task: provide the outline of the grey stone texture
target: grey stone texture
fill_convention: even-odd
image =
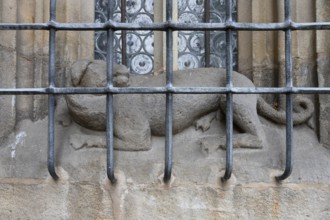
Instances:
[[[320,103],[319,110],[320,114],[319,121],[320,126],[319,130],[320,134],[320,141],[326,145],[329,149],[330,147],[330,123],[329,119],[330,113],[330,100],[329,95],[321,94],[320,93],[319,98]],[[320,71],[320,72],[325,73],[329,70],[330,66],[330,59],[328,58],[323,58],[318,60],[318,67]],[[329,74],[323,74],[320,78],[320,84],[326,86],[326,85],[330,85],[330,79]]]
[[[0,88],[44,88],[48,86],[48,61],[49,53],[48,43],[49,35],[48,31],[38,30],[25,30],[19,31],[5,30],[0,32]],[[23,95],[17,96],[8,96],[0,96],[0,120],[1,124],[0,133],[0,142],[3,142],[14,129],[19,120],[28,119],[35,121],[45,118],[47,115],[47,96],[41,95],[27,96]],[[74,60],[93,57],[93,32],[58,32],[56,39],[56,86],[64,86],[65,78],[68,69]],[[0,23],[47,23],[49,18],[49,1],[38,0],[32,1],[17,0],[19,1],[4,0],[0,2]],[[94,21],[94,2],[57,0],[57,18],[59,22],[69,22]]]
[[[16,119],[15,96],[0,96],[0,116],[1,120],[0,137],[0,142],[12,132],[16,123]],[[12,61],[14,58],[14,53],[12,56],[8,56],[7,49],[0,45],[1,49],[0,56],[0,69],[2,73],[0,75],[0,87],[5,88],[11,88],[15,86],[15,65]],[[3,74],[7,72],[9,74]]]
[[[125,150],[148,150],[151,146],[151,135],[165,136],[165,94],[120,94],[114,96],[114,143],[116,149]],[[233,108],[234,124],[240,128],[243,134],[238,134],[234,141],[234,145],[238,147],[261,148],[264,138],[264,134],[257,113],[257,109],[260,114],[285,125],[285,112],[278,112],[258,95],[234,95]],[[197,126],[206,131],[205,117],[202,124],[198,120],[210,113],[221,109],[222,114],[226,112],[226,99],[224,94],[175,94],[173,100],[173,134],[177,134],[197,121]],[[106,105],[105,96],[95,95],[67,95],[66,98],[70,114],[77,123],[87,128],[95,130],[106,130]],[[173,75],[173,85],[177,87],[207,87],[226,86],[226,73],[225,69],[201,68],[199,69],[176,71]],[[69,86],[84,87],[95,87],[106,86],[106,63],[102,61],[92,61],[82,60],[73,64],[68,84]],[[123,66],[117,64],[114,68],[114,85],[122,87],[131,85],[137,87],[165,86],[165,74],[143,78],[139,83],[129,82],[127,69]],[[295,102],[295,112],[293,118],[294,124],[301,124],[307,121],[312,115],[315,108],[309,99],[297,98]],[[253,83],[241,73],[233,72],[233,85],[239,87],[254,87]],[[218,139],[218,144],[226,141],[222,138]]]
[[[46,167],[47,161],[47,119],[35,121],[21,120],[16,126],[16,130],[10,134],[0,148],[1,165],[0,170],[0,218],[5,219],[95,219],[103,220],[114,219],[327,219],[330,214],[330,152],[319,143],[316,133],[311,127],[301,121],[294,128],[294,169],[292,175],[285,181],[280,183],[275,181],[275,177],[283,172],[285,161],[285,126],[256,114],[257,106],[256,97],[248,100],[255,100],[252,109],[263,133],[262,148],[255,148],[256,142],[244,134],[239,126],[234,126],[234,139],[240,136],[239,141],[235,141],[233,177],[225,183],[220,180],[225,168],[225,117],[216,104],[211,113],[198,115],[195,121],[183,126],[174,136],[173,142],[174,148],[173,174],[169,184],[163,182],[165,140],[163,136],[151,136],[149,151],[115,151],[115,175],[118,183],[112,185],[106,176],[106,165],[105,132],[89,129],[78,124],[67,106],[68,97],[59,96],[56,104],[55,145],[56,170],[61,179],[54,181],[49,175]],[[105,63],[95,63],[85,60],[73,69],[84,66],[84,76],[96,75],[100,72],[95,70]],[[311,109],[310,103],[302,97],[298,98],[296,109],[306,115],[306,110]],[[129,81],[123,80],[132,86],[141,85],[150,77],[131,77]],[[262,104],[269,107],[270,114],[280,114],[277,118],[283,118],[282,113],[278,113],[270,105]],[[93,78],[93,83],[105,85],[104,76],[99,76],[103,79]],[[122,73],[115,76],[126,80],[127,72],[124,68]],[[137,122],[128,117],[124,120],[133,126]],[[90,100],[100,97],[105,101],[103,96],[93,96]],[[234,77],[241,77],[246,78],[236,72]],[[120,128],[128,135],[130,131]],[[76,82],[83,82],[89,85],[86,81],[76,80]],[[131,107],[133,115],[136,108]],[[245,82],[253,86],[250,80]],[[126,104],[122,101],[114,104]]]
[[[306,96],[314,103],[315,109],[313,116],[308,123],[294,126],[294,167],[292,175],[282,183],[275,182],[274,177],[282,173],[285,162],[285,127],[258,115],[266,143],[261,149],[235,148],[234,153],[234,169],[232,178],[224,185],[220,180],[225,168],[225,152],[217,137],[225,137],[224,116],[218,112],[205,116],[174,136],[174,154],[173,175],[170,184],[163,184],[162,179],[164,164],[164,137],[152,136],[150,151],[115,151],[115,174],[118,180],[117,185],[111,185],[106,177],[106,153],[104,141],[104,132],[90,130],[80,126],[70,117],[65,100],[62,96],[57,97],[55,150],[57,169],[60,179],[56,182],[51,179],[47,171],[47,96],[0,96],[0,219],[95,219],[99,220],[120,219],[291,219],[330,219],[330,164],[329,139],[329,95]],[[48,82],[48,31],[0,31],[0,88],[29,87],[46,87]],[[275,87],[284,86],[284,32],[252,32],[244,31],[238,33],[239,71],[253,81],[256,86]],[[293,31],[293,63],[294,85],[299,86],[328,87],[330,55],[329,30],[314,31]],[[93,58],[93,31],[80,32],[58,31],[56,45],[57,65],[56,86],[63,86],[71,64],[78,59]],[[49,18],[49,1],[1,0],[0,5],[0,19],[2,23],[38,23],[47,22]],[[243,22],[278,22],[284,19],[284,1],[254,1],[238,0],[238,21]],[[292,18],[294,22],[329,21],[330,0],[292,0]],[[94,22],[94,1],[70,0],[57,0],[57,18],[59,22]],[[155,71],[162,71],[164,66],[163,32],[156,33],[155,46]],[[276,95],[261,95],[265,100],[277,109],[283,109],[283,98]],[[163,11],[162,1],[155,1],[155,10]],[[157,21],[164,21],[162,12],[154,14]],[[131,79],[133,85],[144,81],[143,77]],[[235,126],[235,137],[242,132]]]
[[[196,130],[193,125],[174,136],[174,154],[173,175],[170,184],[164,184],[162,180],[164,165],[164,137],[152,136],[152,148],[148,151],[115,151],[115,174],[118,181],[112,186],[106,176],[106,149],[96,141],[105,137],[104,132],[93,131],[82,127],[64,117],[67,112],[65,100],[60,98],[56,114],[55,146],[57,169],[60,179],[56,183],[49,175],[46,167],[47,149],[47,120],[40,120],[33,123],[26,119],[19,123],[15,132],[9,138],[7,143],[0,148],[1,165],[0,170],[0,218],[5,219],[155,219],[327,219],[330,213],[330,152],[320,144],[314,131],[305,124],[294,126],[294,169],[291,177],[279,184],[273,178],[282,173],[285,162],[285,131],[284,127],[259,116],[268,145],[260,149],[234,149],[234,169],[232,178],[226,183],[219,181],[225,170],[225,151],[216,147],[205,150],[200,144],[201,138],[218,135],[225,136],[224,120],[220,117],[213,118],[208,131]],[[86,145],[78,146],[77,140],[83,141],[88,140]],[[235,129],[235,135],[240,131]]]

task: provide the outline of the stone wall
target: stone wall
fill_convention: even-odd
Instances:
[[[276,87],[285,85],[285,76],[284,67],[285,63],[284,46],[284,32],[280,31],[263,31],[259,32],[239,32],[239,71],[243,73],[253,80],[256,85],[265,87],[272,86]],[[329,56],[328,41],[326,40],[329,35],[329,31],[295,31],[293,34],[293,74],[294,86],[306,87],[324,87],[329,86],[328,75]],[[268,0],[264,1],[254,0],[248,1],[238,0],[238,20],[241,22],[279,22],[284,20],[284,1]],[[329,21],[329,2],[320,0],[315,1],[304,0],[300,1],[292,0],[292,20],[296,22],[320,22]],[[317,107],[314,118],[311,122],[315,128],[321,142],[324,146],[329,147],[329,126],[327,118],[329,118],[329,104],[328,95],[316,95],[311,97]],[[263,95],[269,102],[273,102],[277,106],[284,108],[284,98],[271,95]]]
[[[0,34],[2,53],[1,66],[4,74],[0,74],[2,87],[46,87],[48,82],[48,31],[4,31]],[[238,42],[239,48],[238,59],[239,71],[248,76],[258,86],[283,86],[285,82],[284,71],[284,33],[280,31],[262,31],[260,32],[239,32]],[[295,86],[328,86],[327,77],[327,69],[329,53],[327,39],[328,31],[298,31],[293,33],[293,69]],[[57,86],[63,85],[64,80],[67,69],[76,59],[93,58],[93,32],[69,32],[57,32]],[[1,129],[0,137],[6,136],[13,128],[17,120],[28,118],[35,120],[45,117],[47,112],[45,108],[46,96],[6,96],[1,98],[6,105],[2,105],[1,114],[7,129]],[[2,1],[1,22],[22,23],[47,22],[49,15],[49,2],[41,1]],[[277,22],[283,20],[283,5],[282,1],[269,0],[265,1],[254,0],[250,1],[242,1],[238,0],[238,21],[243,22]],[[64,1],[58,0],[57,21],[64,22],[93,22],[94,15],[93,0],[87,3],[75,0]],[[320,1],[313,2],[306,0],[292,3],[293,21],[300,22],[327,21],[329,7],[325,7],[329,3]],[[327,95],[310,96],[318,107],[312,122],[322,143],[328,146],[330,138],[328,133],[329,127],[325,119],[329,116]],[[163,57],[164,41],[161,32],[156,32],[155,67],[156,71],[163,71],[165,64],[165,57]],[[283,108],[284,98],[272,95],[264,95],[267,101]],[[162,21],[164,13],[160,12],[155,15],[155,21]],[[154,10],[162,10],[163,6],[157,2]],[[177,59],[174,55],[174,68],[176,68]]]
[[[173,175],[170,184],[164,184],[162,178],[164,167],[164,137],[152,137],[152,150],[140,152],[115,151],[115,174],[119,182],[112,186],[106,176],[106,149],[88,141],[103,138],[105,134],[88,130],[72,122],[67,111],[65,100],[61,97],[57,98],[55,141],[56,169],[60,177],[60,181],[54,181],[49,175],[47,169],[47,96],[0,96],[0,144],[0,219],[95,219],[99,220],[118,219],[328,219],[330,215],[330,150],[324,147],[330,145],[330,128],[329,124],[330,108],[329,95],[310,96],[316,107],[315,115],[309,123],[294,128],[294,169],[292,175],[282,183],[275,182],[274,177],[282,173],[285,162],[285,127],[260,117],[268,145],[261,149],[234,149],[234,169],[232,178],[226,183],[219,181],[225,170],[225,151],[218,148],[206,149],[199,146],[200,138],[212,135],[225,136],[224,121],[214,120],[209,131],[204,133],[191,127],[174,137],[174,154]],[[0,87],[46,87],[48,83],[48,31],[0,31]],[[252,79],[257,86],[282,86],[284,82],[284,34],[280,32],[239,32],[239,71]],[[327,39],[329,31],[301,31],[293,33],[294,84],[298,86],[329,86],[330,80],[327,72],[330,61],[330,45]],[[56,42],[57,86],[63,86],[69,66],[78,59],[94,57],[93,32],[70,32],[58,31]],[[1,0],[0,5],[0,22],[47,22],[49,18],[49,1],[39,0]],[[242,22],[276,22],[283,20],[283,2],[276,0],[238,0],[238,19]],[[57,19],[61,22],[94,22],[94,2],[79,0],[58,0]],[[323,0],[293,0],[293,19],[298,22],[330,21],[330,2]],[[162,34],[157,33],[155,54],[157,70],[163,69],[165,60],[162,49],[164,45]],[[272,95],[265,95],[266,100],[279,108],[283,108],[283,98]],[[163,13],[156,13],[155,20],[162,21]],[[155,8],[162,10],[163,6],[157,1]]]
[[[317,72],[319,87],[326,87],[330,85],[329,71],[330,63],[329,57],[330,51],[330,44],[328,40],[330,33],[329,31],[317,31],[316,36],[317,34],[317,41],[316,45],[317,51]],[[328,121],[330,114],[330,99],[328,95],[319,95],[319,104],[320,102],[319,111],[320,115],[319,116],[319,120],[320,124],[319,128],[320,134],[320,141],[328,147],[330,146],[330,126]],[[327,1],[319,0],[315,2],[317,2],[316,19],[319,22],[329,21],[330,17],[330,3]]]
[[[48,31],[27,31],[1,31],[0,36],[1,59],[0,60],[1,71],[0,78],[0,86],[6,88],[29,88],[33,87],[38,88],[48,86],[48,44],[49,40]],[[16,123],[20,120],[28,118],[35,121],[44,118],[47,114],[47,96],[41,96],[37,95],[33,96],[1,96],[1,121],[3,129],[0,129],[0,139],[6,137],[14,128]],[[57,86],[63,86],[66,70],[76,59],[93,58],[93,32],[57,32],[56,45],[56,80]],[[40,0],[30,1],[21,0],[17,1],[5,0],[0,2],[0,22],[7,23],[44,23],[49,21],[49,1]],[[57,17],[59,22],[93,22],[94,16],[93,1],[86,2],[69,0],[70,1],[58,0]]]
[[[57,111],[55,135],[56,171],[61,178],[55,182],[49,175],[46,167],[47,161],[47,120],[40,120],[33,123],[29,120],[23,120],[18,124],[15,134],[11,136],[7,144],[2,146],[0,150],[1,165],[0,170],[0,219],[100,219],[104,220],[115,219],[141,219],[145,220],[164,219],[248,219],[284,219],[314,219],[327,220],[330,214],[330,151],[320,145],[314,132],[306,124],[294,128],[294,164],[292,176],[280,183],[275,181],[275,176],[283,173],[285,148],[285,130],[283,126],[264,120],[262,122],[268,144],[261,149],[234,149],[233,175],[228,182],[222,184],[220,177],[224,175],[225,163],[225,151],[215,147],[206,149],[199,146],[200,138],[217,135],[223,137],[225,133],[224,121],[213,121],[208,132],[196,131],[192,126],[174,137],[174,152],[173,175],[169,184],[163,183],[164,161],[164,137],[152,137],[152,150],[136,152],[115,151],[115,175],[118,182],[112,186],[106,176],[106,150],[103,145],[98,144],[105,134],[91,131],[83,128],[74,123],[64,125],[61,116]],[[57,103],[63,107],[64,102]]]
[[[0,44],[1,51],[0,54],[1,59],[0,60],[1,71],[0,78],[0,86],[7,88],[16,87],[16,67],[15,32],[10,32],[8,31],[4,34],[3,32],[0,36],[1,41]],[[13,129],[15,125],[16,121],[15,96],[0,96],[1,103],[0,110],[1,121],[3,129],[0,129],[0,140],[9,134]],[[10,1],[2,1],[0,8],[1,12],[0,16],[2,22],[16,22],[16,14],[13,8],[16,8],[16,2]]]

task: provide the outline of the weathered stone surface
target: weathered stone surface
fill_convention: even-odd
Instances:
[[[16,123],[16,119],[15,96],[0,96],[0,119],[1,123],[0,132],[0,143],[12,132]],[[0,71],[1,71],[0,76],[0,87],[5,88],[10,88],[14,87],[15,83],[15,77],[10,74],[15,72],[15,66],[13,65],[12,64],[10,60],[15,58],[12,56],[7,56],[7,54],[3,52],[0,52],[0,66],[1,64]],[[8,75],[4,73],[9,73]]]
[[[3,219],[64,219],[114,219],[112,209],[106,207],[107,204],[110,208],[112,205],[111,196],[107,197],[104,186],[96,184],[80,183],[72,182],[63,179],[55,183],[50,177],[46,179],[1,179],[0,182],[1,197],[0,202],[1,207],[0,216]]]
[[[132,95],[120,94],[114,96],[114,122],[115,148],[123,150],[145,150],[150,149],[150,143],[151,135],[165,135],[165,95],[157,94],[136,94]],[[234,145],[238,147],[261,148],[264,138],[263,131],[256,110],[257,109],[260,114],[280,123],[285,123],[285,112],[278,112],[268,104],[259,96],[254,94],[248,96],[239,94],[234,97],[233,106],[234,123],[241,129],[244,134],[237,137]],[[200,119],[204,116],[219,109],[225,113],[226,111],[226,97],[222,94],[193,94],[176,94],[173,98],[173,133],[175,134],[180,132]],[[79,124],[87,128],[95,130],[105,130],[106,126],[106,104],[104,96],[88,95],[68,95],[66,98],[69,110],[74,120]],[[197,86],[206,87],[226,86],[226,74],[224,69],[201,68],[200,69],[176,71],[173,75],[173,84],[177,87],[193,87]],[[77,61],[72,67],[71,82],[69,78],[69,84],[80,87],[98,87],[106,85],[106,63],[103,61],[90,61],[85,60]],[[295,103],[297,112],[293,116],[294,124],[300,124],[309,119],[314,111],[314,107],[309,99],[297,98]],[[140,84],[134,86],[163,86],[165,83],[165,75],[160,75],[147,78]],[[235,72],[233,74],[233,84],[238,87],[254,87],[253,83],[243,75]],[[128,71],[122,66],[115,66],[113,71],[114,73],[114,84],[117,85],[117,79],[128,81]],[[218,142],[220,143],[225,142],[222,137]],[[201,130],[206,130],[206,125]]]
[[[49,54],[48,41],[49,35],[48,31],[42,30],[23,30],[19,31],[5,30],[0,32],[0,88],[44,88],[48,86],[48,60]],[[47,114],[47,96],[42,95],[28,96],[4,96],[0,97],[0,120],[1,124],[0,133],[0,141],[6,138],[10,133],[14,131],[15,124],[20,120],[28,118],[32,120],[36,120],[43,119]],[[58,32],[56,39],[56,86],[64,86],[66,72],[68,68],[74,60],[90,58],[94,56],[93,32],[72,32]],[[47,23],[49,19],[49,1],[38,0],[32,1],[17,0],[19,1],[4,0],[0,2],[0,23]],[[94,1],[76,1],[57,0],[57,19],[61,22],[94,22]]]
[[[167,186],[160,181],[164,165],[164,140],[159,137],[152,137],[152,150],[145,152],[115,152],[115,162],[117,185],[111,187],[105,176],[105,150],[93,138],[104,137],[104,133],[94,132],[71,123],[64,110],[57,116],[56,135],[56,160],[61,178],[57,184],[50,179],[46,167],[47,147],[47,123],[45,119],[33,123],[27,120],[20,122],[16,121],[15,97],[11,96],[0,97],[0,137],[8,137],[7,141],[0,145],[0,219],[202,219],[328,219],[330,214],[330,194],[329,151],[320,145],[314,132],[304,125],[295,127],[294,138],[294,157],[295,163],[292,176],[282,184],[275,183],[272,178],[282,172],[285,150],[284,146],[285,134],[283,126],[277,125],[260,118],[265,134],[270,146],[260,150],[236,149],[234,155],[234,174],[228,185],[223,186],[219,181],[219,177],[223,174],[225,153],[218,147],[208,151],[201,149],[198,140],[208,135],[224,136],[223,121],[213,120],[209,129],[203,133],[191,127],[174,137],[174,175],[171,185]],[[2,31],[0,35],[1,47],[1,59],[0,87],[16,87],[16,69],[24,69],[24,66],[17,67],[16,60],[34,67],[24,72],[34,76],[34,87],[47,87],[47,73],[48,35],[47,31],[36,31],[32,37],[17,39],[16,31]],[[279,60],[283,61],[284,38],[281,32],[239,32],[239,69],[253,80],[257,86],[273,86],[282,85],[284,75],[279,76],[278,71]],[[298,86],[329,86],[328,74],[329,54],[329,31],[321,30],[316,33],[312,31],[293,32],[294,76]],[[83,58],[93,57],[93,32],[69,32],[57,32],[57,57],[59,66],[57,73],[57,86],[64,85],[63,78],[71,61]],[[25,17],[37,23],[47,22],[49,11],[49,1],[38,0],[27,3],[23,0],[18,1],[4,0],[0,2],[1,22],[16,23],[18,17]],[[277,22],[284,17],[283,1],[252,1],[238,0],[238,20],[242,22]],[[329,20],[329,0],[292,0],[293,21],[297,22]],[[57,16],[60,22],[90,22],[94,20],[93,5],[94,1],[58,0],[58,9]],[[317,127],[321,141],[329,145],[329,126],[328,95],[322,95],[316,103],[320,103]],[[46,96],[34,96],[33,109],[18,114],[25,114],[35,120],[43,119],[47,113]],[[22,40],[33,43],[34,56],[18,55],[15,49]],[[71,136],[87,139],[93,148],[82,147],[72,148],[69,141]],[[315,63],[310,66],[310,60],[318,57],[317,72],[313,72]],[[156,52],[162,55],[163,43],[155,44]],[[157,66],[164,67],[162,59],[155,59]],[[273,96],[266,96],[268,103],[276,102]],[[32,4],[34,8],[26,11],[24,7]],[[23,80],[19,85],[24,86],[29,85]],[[18,11],[24,15],[17,15]]]
[[[164,137],[153,137],[151,151],[133,152],[115,151],[115,174],[118,181],[113,187],[106,178],[106,150],[101,146],[97,145],[92,148],[74,148],[70,144],[72,135],[88,138],[105,137],[104,132],[97,132],[82,128],[74,123],[64,126],[57,121],[55,146],[57,169],[60,178],[59,182],[54,182],[47,172],[46,163],[47,156],[46,141],[47,120],[32,123],[26,119],[18,125],[16,135],[12,136],[6,146],[0,148],[1,165],[0,170],[0,218],[5,219],[29,218],[34,219],[233,219],[327,219],[329,215],[330,193],[330,152],[319,144],[315,133],[304,124],[294,128],[294,155],[295,163],[292,176],[279,185],[273,178],[283,171],[285,150],[285,127],[260,118],[269,146],[259,150],[236,149],[234,155],[234,169],[233,176],[227,184],[221,183],[220,178],[225,167],[225,151],[218,149],[207,152],[200,148],[199,141],[202,137],[216,135],[225,136],[225,127],[223,121],[213,120],[208,131],[195,130],[193,126],[174,136],[174,161],[172,182],[168,185],[163,183],[162,178],[164,166]],[[66,104],[60,101],[61,106]]]
[[[107,83],[107,65],[105,61],[101,60],[79,60],[72,65],[71,70],[71,81],[68,85],[76,87],[104,87]],[[129,78],[129,71],[125,66],[121,65],[114,64],[113,71],[113,79],[115,86],[120,87],[127,87]]]
[[[16,56],[15,43],[16,39],[15,32],[1,32],[0,37],[0,88],[11,88],[15,87],[16,83]],[[0,144],[10,133],[14,128],[16,120],[15,96],[0,96],[0,124],[1,122],[0,131]],[[16,6],[17,2],[9,1],[10,0],[5,0],[0,2],[0,22],[4,23],[7,22],[15,22],[16,17],[16,13],[14,9]]]
[[[319,126],[320,139],[321,143],[323,143],[326,147],[330,149],[330,123],[329,119],[330,113],[330,99],[329,95],[321,94],[319,96],[319,105],[320,111],[319,121],[320,127]],[[318,60],[318,65],[320,81],[320,85],[325,86],[329,86],[330,84],[330,79],[329,74],[327,74],[328,71],[330,67],[330,58],[323,58]]]

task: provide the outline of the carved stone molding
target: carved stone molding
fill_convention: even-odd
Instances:
[[[22,31],[0,31],[0,87],[7,88],[17,88],[46,87],[48,84],[48,42],[49,36],[48,31],[37,31],[26,30]],[[0,138],[7,136],[9,132],[13,130],[17,120],[28,118],[34,120],[43,119],[47,113],[47,96],[0,96],[1,103],[0,112],[1,121]],[[58,31],[56,41],[56,59],[57,65],[56,80],[57,86],[63,86],[65,76],[67,67],[71,66],[72,62],[78,59],[89,58],[93,58],[93,32],[62,32]],[[49,21],[49,1],[40,0],[30,1],[20,0],[16,1],[6,0],[0,1],[0,22],[5,23],[44,23]],[[57,0],[57,20],[61,22],[94,22],[94,1],[66,0]]]
[[[0,87],[46,87],[48,82],[48,31],[0,31]],[[238,32],[238,70],[252,80],[256,86],[281,86],[284,82],[284,36],[282,31],[263,32]],[[293,62],[294,84],[298,86],[329,86],[330,82],[328,76],[330,49],[328,38],[329,31],[305,31],[293,32]],[[91,59],[94,55],[94,34],[90,31],[82,32],[58,31],[56,48],[57,60],[57,85],[63,85],[67,70],[73,61],[86,58]],[[1,96],[1,121],[5,128],[1,130],[0,137],[5,136],[16,125],[16,119],[29,118],[35,120],[45,117],[47,110],[44,103],[48,100],[46,96]],[[49,1],[38,0],[32,1],[18,0],[20,1],[3,0],[0,4],[0,22],[47,22],[49,17]],[[243,0],[237,0],[238,12],[238,22],[277,22],[283,20],[283,1],[271,0],[264,1],[258,0],[247,1]],[[94,1],[70,0],[57,0],[57,19],[61,22],[94,22]],[[329,21],[330,9],[329,1],[321,0],[314,1],[304,0],[292,0],[292,17],[295,22]],[[330,137],[329,133],[330,127],[327,122],[330,115],[330,110],[328,94],[311,98],[318,107],[313,122],[322,143],[330,146]],[[281,108],[283,101],[280,97],[272,95],[263,95],[269,103],[278,104]],[[155,67],[156,71],[163,68],[164,59],[163,54],[155,54]],[[164,44],[162,38],[162,33],[157,33],[156,44],[163,44],[156,47],[162,49]],[[163,19],[158,13],[154,18],[157,22]],[[164,7],[157,2],[155,10]]]
[[[253,80],[256,86],[265,87],[276,87],[285,85],[285,77],[284,32],[280,31],[262,31],[258,32],[238,32],[238,70]],[[329,31],[294,31],[292,34],[292,42],[293,76],[294,86],[299,86],[322,87],[330,85],[328,74],[330,60]],[[238,22],[281,22],[284,18],[284,1],[269,0],[265,1],[255,0],[250,1],[238,0]],[[296,22],[302,22],[329,21],[330,17],[330,2],[323,0],[312,1],[306,0],[299,1],[292,0],[292,20]],[[330,114],[329,95],[308,95],[320,111],[315,111],[315,114],[310,123],[315,129],[319,136],[321,142],[326,146],[330,146],[330,126],[328,121]],[[262,96],[269,102],[284,109],[285,96],[267,95]]]

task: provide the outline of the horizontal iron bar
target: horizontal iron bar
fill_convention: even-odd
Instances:
[[[163,94],[167,93],[180,94],[224,94],[228,93],[239,94],[286,94],[290,93],[295,94],[330,94],[330,87],[294,87],[290,88],[282,87],[278,88],[272,87],[260,87],[256,88],[238,87],[226,88],[228,87],[115,87],[111,88],[101,87],[58,87],[54,88],[0,88],[0,95],[26,95],[49,94],[106,94],[110,93],[115,94]]]
[[[237,22],[215,23],[187,23],[171,22],[149,23],[126,23],[110,21],[103,23],[62,23],[51,21],[47,23],[0,23],[0,30],[49,30],[52,28],[59,31],[63,30],[80,31],[92,31],[113,29],[114,30],[140,30],[163,31],[170,29],[174,31],[184,30],[189,31],[195,31],[199,30],[204,31],[224,31],[229,29],[233,30],[250,31],[265,31],[288,30],[330,30],[330,22],[318,22],[298,23],[290,21],[291,22],[269,23],[247,23]]]

